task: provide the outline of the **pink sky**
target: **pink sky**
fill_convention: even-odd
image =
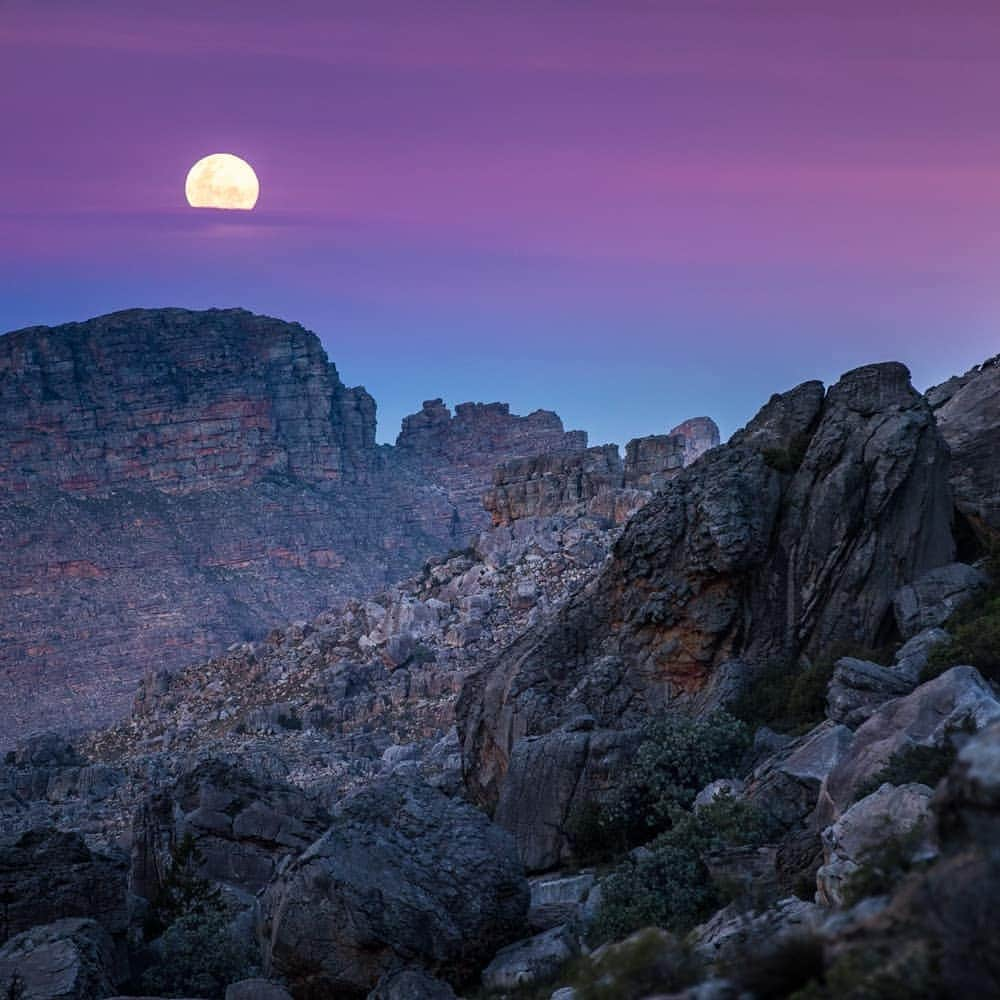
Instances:
[[[993,3],[863,2],[442,2],[133,3],[0,0],[0,328],[59,322],[133,305],[239,305],[301,321],[319,332],[347,382],[365,384],[379,401],[383,439],[426,397],[508,399],[521,411],[546,405],[603,441],[662,430],[690,414],[709,412],[730,432],[769,394],[808,377],[832,378],[855,364],[891,357],[910,363],[918,382],[932,382],[1000,350],[1000,112],[1000,6]],[[183,177],[193,160],[218,149],[242,154],[258,169],[262,191],[258,210],[246,216],[191,211],[183,202]]]

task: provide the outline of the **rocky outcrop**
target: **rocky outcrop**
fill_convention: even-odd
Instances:
[[[211,758],[191,765],[173,784],[153,794],[135,810],[129,889],[135,897],[153,901],[170,867],[172,850],[189,834],[201,858],[200,875],[231,890],[243,901],[248,901],[271,880],[283,859],[299,854],[325,830],[329,817],[325,811],[297,787],[252,773],[236,763]]]
[[[836,822],[824,830],[822,836],[824,862],[817,874],[817,902],[827,906],[844,906],[849,891],[851,879],[877,852],[895,848],[910,863],[917,859],[927,860],[935,852],[928,842],[929,832],[926,828],[929,815],[932,789],[922,784],[910,783],[898,787],[886,784],[851,806]]]
[[[8,941],[0,950],[0,988],[8,995],[26,1000],[97,1000],[117,994],[117,978],[113,943],[105,930],[93,920],[69,918],[27,930]]]
[[[367,1000],[455,1000],[455,993],[448,984],[431,976],[419,969],[406,969],[399,972],[388,974],[381,979],[376,987],[369,995]]]
[[[1000,423],[1000,354],[979,366],[928,391],[927,395],[942,433],[952,452],[951,476],[957,507],[983,543],[1000,537],[1000,454],[997,447],[997,428]]]
[[[668,706],[696,710],[714,698],[713,688],[737,658],[754,665],[773,657],[814,656],[841,641],[872,644],[894,633],[892,598],[900,586],[952,558],[951,504],[947,483],[947,454],[926,401],[911,388],[905,367],[888,363],[850,371],[824,396],[819,383],[808,383],[772,400],[727,446],[712,449],[670,481],[629,521],[601,575],[571,598],[546,626],[518,640],[464,686],[458,709],[467,780],[476,799],[492,806],[498,803],[514,745],[520,738],[550,732],[580,715],[592,715],[598,727],[621,729]]]
[[[96,916],[108,934],[122,935],[127,927],[126,894],[127,865],[124,858],[107,856],[91,851],[79,834],[47,828],[0,838],[0,919],[4,935],[11,936],[36,926],[63,918]]]
[[[966,729],[979,730],[1000,716],[1000,702],[989,683],[971,666],[957,666],[918,687],[910,694],[890,701],[874,712],[855,733],[849,745],[827,777],[822,790],[819,813],[830,824],[848,809],[864,784],[886,766],[894,754],[910,746],[941,746]]]
[[[626,769],[641,739],[638,731],[591,730],[593,719],[579,719],[564,731],[519,740],[513,745],[509,770],[494,814],[496,822],[514,836],[523,863],[528,871],[543,871],[572,856],[571,824],[575,814],[586,803],[606,798],[613,792],[615,781]]]
[[[267,889],[262,900],[263,935],[271,969],[288,979],[297,997],[366,996],[383,975],[401,965],[414,964],[455,983],[466,982],[497,949],[515,938],[522,928],[529,901],[528,887],[510,837],[469,805],[450,799],[426,785],[390,777],[347,798],[336,809],[328,833],[283,870]]]
[[[345,386],[315,335],[294,324],[235,310],[133,310],[54,328],[30,328],[0,337],[0,546],[6,554],[0,577],[0,676],[8,693],[1,747],[38,728],[78,729],[119,719],[128,707],[136,680],[150,667],[173,669],[217,655],[232,643],[260,638],[269,628],[325,610],[337,599],[369,593],[416,570],[429,556],[464,546],[489,521],[479,503],[496,463],[524,454],[578,450],[587,444],[583,432],[565,433],[556,414],[511,415],[504,404],[461,404],[453,417],[438,403],[407,420],[396,449],[375,444],[375,403],[364,389]]]
[[[988,585],[989,581],[985,574],[971,566],[960,563],[953,563],[930,570],[911,583],[903,587],[894,595],[893,606],[896,622],[901,635],[909,639],[921,631],[942,625],[962,606]]]

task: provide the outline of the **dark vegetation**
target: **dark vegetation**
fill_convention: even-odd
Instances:
[[[984,568],[991,581],[989,586],[956,611],[944,626],[953,638],[936,646],[931,652],[928,662],[921,675],[921,682],[929,681],[955,665],[972,665],[991,681],[1000,684],[1000,545],[995,545],[987,557]]]
[[[798,470],[804,460],[812,435],[810,431],[793,436],[787,447],[766,449],[762,450],[762,456],[766,464],[771,468],[782,473],[791,474]]]
[[[199,996],[211,1000],[222,997],[228,984],[250,976],[256,971],[250,944],[235,939],[229,924],[229,917],[219,890],[198,873],[204,860],[192,836],[187,833],[173,848],[169,867],[145,921],[144,930],[154,959],[142,975],[138,984],[145,994],[166,997]]]
[[[892,646],[875,649],[848,643],[839,643],[813,664],[804,666],[793,660],[775,659],[754,674],[750,684],[741,695],[730,704],[729,710],[753,730],[763,726],[791,735],[803,735],[825,719],[827,691],[837,661],[843,657],[851,656],[879,663],[891,662],[895,650]]]
[[[603,804],[589,803],[570,816],[567,832],[578,861],[585,863],[608,861],[670,829],[677,811],[689,808],[698,792],[713,779],[735,776],[750,745],[750,735],[746,726],[727,712],[720,711],[701,719],[679,716],[666,716],[649,721],[643,729],[643,738],[632,763],[619,782],[614,797]]]
[[[925,834],[923,826],[919,825],[904,835],[888,838],[850,877],[844,885],[844,897],[846,905],[851,906],[866,898],[890,893],[911,870],[926,867],[926,862],[913,860],[918,856],[918,848]]]
[[[732,899],[733,887],[713,881],[705,860],[713,853],[735,847],[757,847],[767,842],[774,832],[761,812],[750,805],[723,794],[694,813],[678,808],[673,812],[671,828],[632,856],[602,883],[601,905],[589,935],[594,944],[623,937],[642,927],[654,925],[682,935]]]

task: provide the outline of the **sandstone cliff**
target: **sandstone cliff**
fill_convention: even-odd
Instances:
[[[5,686],[5,742],[32,728],[103,723],[122,715],[138,679],[148,667],[177,667],[217,653],[230,643],[260,636],[273,625],[317,613],[345,596],[373,591],[415,569],[431,554],[462,547],[489,520],[479,501],[496,463],[518,455],[578,449],[587,443],[583,432],[565,433],[557,415],[541,411],[522,419],[502,404],[462,404],[454,416],[437,400],[406,421],[396,449],[375,445],[375,402],[364,389],[344,386],[316,336],[299,326],[237,310],[164,310],[133,310],[56,328],[31,328],[0,337],[0,543],[6,556],[0,574],[0,672]]]

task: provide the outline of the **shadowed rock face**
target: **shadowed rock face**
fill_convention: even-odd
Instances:
[[[602,727],[623,728],[670,705],[695,709],[709,698],[722,665],[739,657],[755,664],[774,656],[816,655],[840,640],[872,644],[893,629],[892,598],[898,587],[952,558],[951,503],[947,480],[947,453],[926,400],[910,386],[907,369],[896,363],[852,370],[824,395],[819,383],[807,383],[773,400],[727,446],[713,449],[663,487],[629,522],[603,572],[565,605],[550,623],[518,640],[465,685],[457,710],[468,786],[483,803],[496,804],[515,742],[524,737],[547,733],[579,716],[590,716]]]
[[[476,809],[424,785],[389,777],[345,799],[336,809],[328,832],[276,877],[262,897],[261,910],[268,960],[273,971],[286,977],[296,997],[365,997],[383,975],[409,963],[422,965],[436,975],[457,982],[468,982],[487,959],[521,932],[529,903],[529,890],[511,838]]]
[[[56,328],[31,328],[0,337],[0,550],[0,680],[8,690],[3,745],[29,730],[103,724],[124,714],[137,680],[149,666],[173,668],[217,654],[233,642],[261,636],[272,626],[319,613],[339,598],[371,592],[417,569],[428,556],[462,546],[489,521],[479,502],[496,463],[518,455],[578,449],[587,443],[583,432],[565,433],[556,414],[511,415],[504,404],[462,404],[453,416],[439,401],[407,420],[397,448],[375,446],[375,403],[364,389],[344,386],[316,336],[299,326],[237,310],[166,310],[131,310]]]
[[[983,541],[1000,539],[1000,444],[997,437],[997,428],[1000,423],[1000,354],[966,373],[929,390],[927,394],[942,433],[952,452],[952,481],[957,507],[970,522],[975,531]]]

